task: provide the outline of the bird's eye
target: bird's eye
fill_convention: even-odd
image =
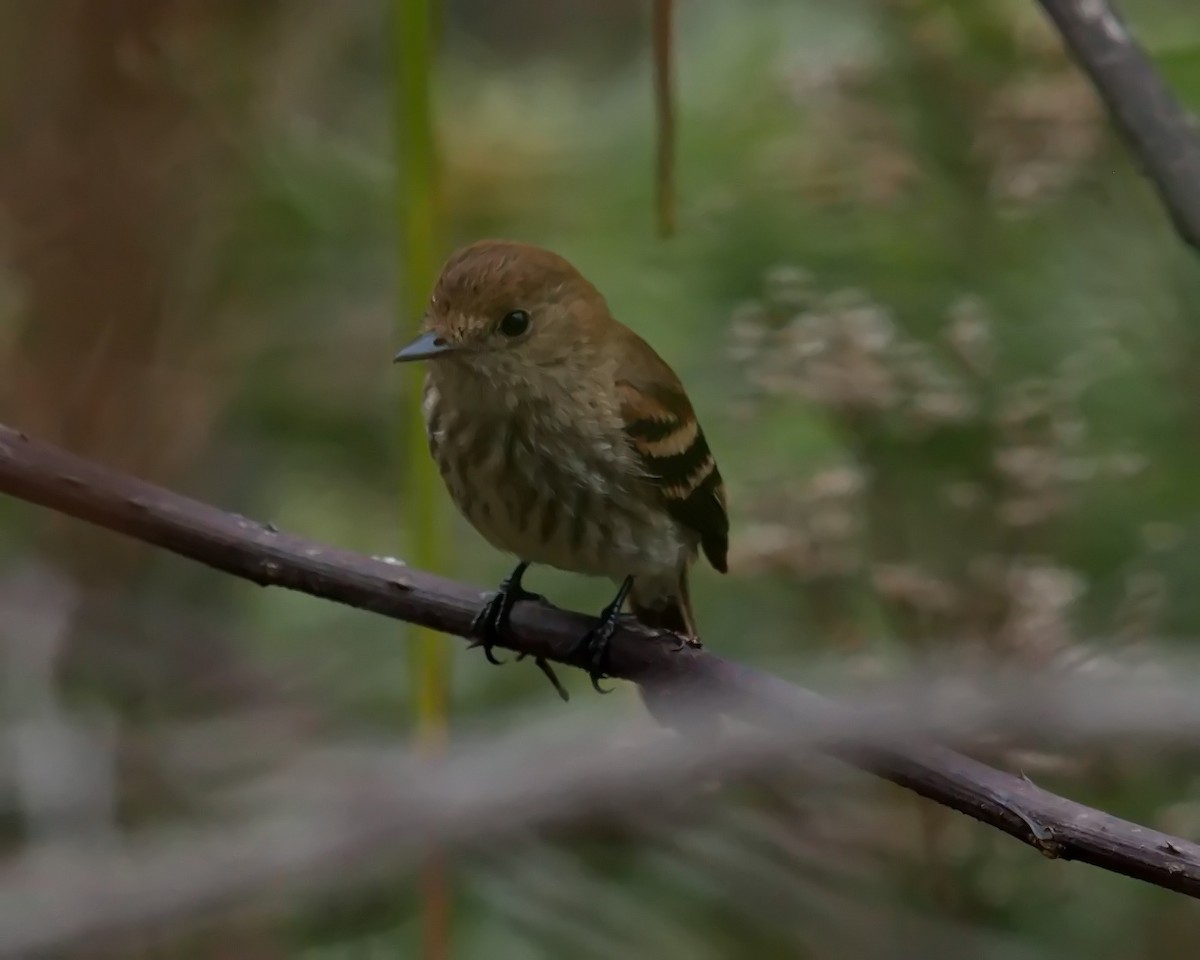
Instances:
[[[525,310],[514,310],[505,315],[500,324],[499,329],[502,334],[507,337],[515,337],[524,333],[530,325],[530,316]]]

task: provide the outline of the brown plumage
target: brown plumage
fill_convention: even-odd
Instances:
[[[672,630],[698,642],[688,592],[688,568],[701,550],[718,571],[726,571],[728,523],[723,482],[691,404],[677,376],[643,339],[611,316],[604,298],[570,263],[548,250],[509,241],[485,240],[456,251],[446,262],[433,292],[420,337],[397,355],[396,360],[428,359],[423,408],[431,451],[457,507],[491,544],[523,561],[479,620],[487,648],[515,600],[527,595],[519,583],[526,564],[542,563],[573,572],[610,577],[624,586],[592,642],[594,678],[600,671],[603,648],[627,591],[634,616],[651,627]]]

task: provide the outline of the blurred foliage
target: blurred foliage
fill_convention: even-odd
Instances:
[[[803,678],[794,662],[832,659],[869,681],[920,657],[947,658],[981,646],[1051,670],[1099,664],[1152,638],[1190,645],[1200,632],[1198,566],[1200,275],[1034,4],[1012,0],[879,0],[678,4],[678,235],[655,238],[649,3],[513,3],[449,2],[435,92],[449,242],[500,234],[550,246],[572,259],[676,368],[689,388],[730,488],[734,542],[730,576],[697,571],[697,616],[711,648]],[[366,553],[402,556],[395,482],[420,447],[397,401],[416,372],[396,369],[391,56],[385,5],[316,2],[211,8],[181,1],[121,40],[108,123],[129,122],[92,168],[42,184],[38,162],[0,161],[6,265],[0,297],[3,420],[59,438],[57,397],[23,387],[35,366],[85,414],[106,398],[124,396],[115,427],[75,446],[232,509]],[[1191,957],[1200,927],[1194,902],[1091,869],[1048,861],[972,823],[863,784],[852,802],[802,786],[771,802],[749,790],[675,820],[681,833],[597,826],[467,860],[454,938],[458,956],[946,956],[1143,958]],[[102,643],[74,673],[64,711],[102,704],[124,729],[214,707],[210,675],[222,673],[220,704],[276,711],[291,731],[399,737],[412,710],[409,655],[389,621],[300,597],[250,589],[153,553],[118,577],[97,581],[111,601],[75,614]],[[1145,757],[1115,748],[1104,755],[1019,761],[1038,781],[1116,813],[1197,838],[1195,756]],[[403,883],[258,932],[244,956],[405,956],[416,939],[416,886]],[[460,655],[453,665],[454,712],[462,729],[502,725],[505,712],[554,699],[537,670]],[[1200,108],[1200,25],[1190,0],[1129,0],[1126,11],[1184,100]],[[38,145],[75,61],[30,58],[5,66],[5,140]],[[34,272],[26,255],[57,222],[49,212],[109,177],[126,149],[141,151],[119,180],[132,193],[89,208],[93,240]],[[70,568],[78,552],[51,549],[53,521],[4,501],[3,589],[24,591],[36,561]],[[107,345],[132,315],[119,285],[87,284],[107,240],[155,277],[155,296],[119,353]],[[435,506],[455,544],[455,576],[492,586],[509,568],[439,498]],[[599,609],[608,585],[538,569],[531,584],[565,607]],[[156,803],[129,803],[132,821],[174,804],[170,779],[140,766],[131,747],[129,797],[157,782]],[[826,868],[789,879],[782,902],[742,895],[737,869],[787,871]],[[67,24],[7,7],[1,16],[6,48]],[[104,141],[69,103],[57,123],[86,146]],[[39,285],[76,293],[55,315],[40,311]],[[5,812],[13,842],[34,832],[15,798]],[[146,111],[171,118],[161,135],[133,122]],[[92,565],[109,565],[112,538],[95,538]],[[601,709],[639,710],[625,689]],[[139,196],[155,214],[126,230]],[[25,642],[15,619],[3,627],[6,645]],[[170,649],[167,664],[149,669],[149,649]]]

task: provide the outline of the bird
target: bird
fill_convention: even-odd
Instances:
[[[642,337],[613,317],[605,298],[567,259],[547,249],[514,240],[482,239],[449,255],[433,286],[417,337],[397,352],[393,362],[426,362],[422,409],[429,449],[454,504],[486,542],[517,559],[517,565],[479,612],[470,629],[490,663],[517,601],[544,599],[524,588],[522,579],[530,565],[544,565],[579,574],[610,578],[618,591],[571,653],[587,666],[592,685],[601,692],[609,644],[627,600],[634,619],[657,633],[671,631],[686,645],[701,646],[688,588],[689,569],[702,553],[716,571],[727,573],[729,525],[725,485],[689,397],[676,373]],[[548,663],[535,660],[564,700],[569,698]]]

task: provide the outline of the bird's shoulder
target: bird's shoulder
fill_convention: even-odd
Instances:
[[[725,488],[715,460],[684,387],[670,366],[637,334],[621,324],[616,342],[620,351],[616,368],[616,385],[623,428],[648,475],[655,484],[670,515],[698,535],[704,553],[717,571],[727,570],[728,522]]]

